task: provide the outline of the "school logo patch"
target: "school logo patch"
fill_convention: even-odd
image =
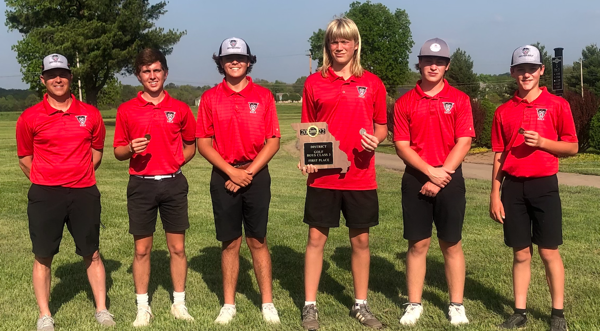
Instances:
[[[451,111],[454,105],[454,103],[450,102],[443,102],[444,112],[444,114],[451,114]]]
[[[522,51],[523,55],[527,56],[530,50],[530,49],[525,47],[525,48],[522,49]]]
[[[167,123],[173,123],[174,118],[176,114],[176,112],[169,111],[165,111],[165,114],[167,119]]]
[[[87,116],[85,115],[77,115],[76,118],[80,125],[80,127],[85,127],[86,125]]]
[[[57,55],[53,55],[52,58],[53,62],[58,62],[59,58],[59,56]]]
[[[249,105],[250,113],[254,114],[255,112],[256,114],[256,111],[259,105],[259,103],[254,102],[250,102],[248,103]]]
[[[230,45],[231,47],[235,47],[237,43],[237,40],[233,39],[231,40],[230,41]]]
[[[545,116],[547,112],[547,109],[540,109],[538,108],[537,110],[538,120],[544,120]]]
[[[359,86],[357,86],[358,93],[358,97],[363,98],[364,98],[367,92],[367,87]]]

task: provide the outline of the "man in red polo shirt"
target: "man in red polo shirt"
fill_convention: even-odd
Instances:
[[[50,331],[55,329],[49,306],[49,300],[51,284],[51,266],[54,255],[58,253],[65,222],[74,240],[77,254],[83,257],[96,305],[96,318],[99,323],[106,326],[116,325],[106,306],[105,269],[99,253],[99,234],[101,207],[100,194],[96,186],[95,171],[101,163],[105,137],[105,127],[100,112],[94,107],[79,101],[69,92],[72,75],[66,58],[59,54],[51,54],[44,58],[41,79],[47,91],[42,102],[24,111],[18,119],[16,130],[17,149],[20,167],[32,184],[28,194],[28,207],[29,229],[35,258],[33,268],[33,287],[40,312],[36,330]]]
[[[256,62],[256,58],[245,41],[239,38],[229,38],[222,41],[218,54],[212,55],[219,72],[225,76],[222,83],[205,92],[202,96],[198,113],[197,138],[198,150],[213,166],[210,186],[217,240],[222,242],[221,264],[223,277],[224,305],[215,321],[219,324],[228,324],[236,314],[235,294],[239,269],[239,252],[242,241],[242,223],[245,231],[246,242],[252,253],[255,274],[262,297],[262,318],[268,323],[278,324],[280,321],[272,300],[272,278],[271,261],[266,239],[268,216],[271,195],[270,190],[271,181],[267,165],[280,147],[280,134],[274,98],[269,90],[253,83],[248,74]]]
[[[338,18],[331,21],[325,33],[323,66],[318,72],[308,77],[304,86],[301,122],[326,122],[331,133],[340,143],[340,148],[347,156],[351,164],[344,175],[340,169],[327,169],[317,170],[311,165],[302,168],[303,173],[309,173],[305,205],[304,222],[310,225],[305,257],[305,305],[302,312],[302,324],[305,329],[312,330],[319,328],[316,300],[323,262],[323,252],[331,228],[340,226],[340,210],[346,220],[352,249],[351,260],[355,299],[349,314],[365,326],[378,329],[383,327],[368,306],[367,300],[370,266],[369,229],[379,224],[379,211],[375,165],[375,148],[387,137],[386,91],[382,81],[375,75],[363,69],[360,63],[361,41],[359,30],[354,22],[347,18]]]
[[[414,325],[421,316],[423,309],[421,301],[426,269],[426,257],[431,241],[433,222],[436,226],[439,244],[445,260],[445,267],[450,299],[448,317],[452,325],[469,323],[462,304],[465,278],[465,262],[461,244],[461,236],[466,204],[464,179],[462,175],[461,163],[468,152],[474,135],[471,105],[467,95],[449,85],[444,76],[450,65],[450,51],[447,43],[437,37],[425,42],[420,51],[418,68],[422,76],[415,88],[397,100],[394,111],[394,140],[398,156],[405,162],[406,168],[402,181],[402,197],[404,236],[408,241],[408,250],[406,258],[407,270],[408,303],[405,312],[400,321],[402,325]]]
[[[118,107],[114,140],[114,155],[119,160],[129,160],[129,171],[130,177],[127,189],[127,199],[129,218],[129,232],[133,235],[135,244],[135,254],[133,264],[133,273],[138,311],[133,326],[145,326],[149,324],[152,313],[149,305],[148,288],[150,273],[150,258],[158,211],[165,231],[167,244],[170,254],[170,267],[174,292],[171,313],[176,319],[193,320],[185,304],[185,288],[187,272],[187,258],[185,252],[185,231],[189,228],[188,211],[188,183],[180,168],[195,156],[195,120],[188,105],[171,97],[163,87],[168,75],[167,60],[159,50],[145,49],[138,54],[135,62],[135,74],[145,89],[136,97]]]
[[[567,326],[563,311],[564,291],[564,268],[558,248],[562,243],[562,212],[556,173],[559,168],[558,156],[574,156],[578,150],[576,130],[568,101],[550,94],[545,87],[539,88],[539,80],[545,69],[538,49],[530,44],[516,49],[513,53],[510,71],[518,86],[515,96],[496,110],[492,128],[492,147],[495,152],[490,200],[490,217],[503,225],[505,245],[513,248],[513,286],[515,298],[514,314],[499,326],[507,329],[524,327],[527,321],[526,312],[527,293],[531,275],[531,262],[534,242],[538,247],[538,252],[544,264],[552,301],[551,322],[551,331],[567,331]]]

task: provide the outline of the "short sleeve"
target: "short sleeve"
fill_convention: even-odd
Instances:
[[[394,141],[410,141],[410,137],[409,120],[408,110],[403,101],[401,97],[396,102],[394,106]]]
[[[268,107],[265,113],[265,120],[264,118],[265,126],[265,139],[274,138],[280,138],[281,136],[279,124],[277,114],[275,100],[272,93],[269,92],[267,97],[271,100],[267,102]]]
[[[132,139],[129,136],[127,128],[127,115],[124,107],[122,105],[117,111],[113,147],[117,147],[124,146],[128,145]]]
[[[16,126],[16,134],[17,152],[18,156],[28,156],[33,155],[33,131],[28,120],[22,115],[18,119]]]
[[[211,100],[209,94],[205,92],[201,98],[199,107],[198,112],[196,130],[196,138],[208,138],[214,136],[215,132],[214,131]]]

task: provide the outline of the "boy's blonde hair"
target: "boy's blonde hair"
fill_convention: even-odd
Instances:
[[[328,68],[332,65],[333,61],[332,55],[330,53],[329,46],[331,42],[340,38],[354,41],[359,46],[354,52],[350,69],[352,75],[356,77],[362,77],[364,70],[360,63],[361,44],[361,37],[357,26],[352,20],[346,17],[339,17],[330,22],[326,30],[323,45],[323,65],[320,70],[323,77],[327,77]]]

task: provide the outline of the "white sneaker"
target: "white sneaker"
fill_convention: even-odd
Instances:
[[[137,314],[135,321],[133,322],[133,326],[135,327],[148,326],[150,323],[150,321],[153,316],[150,306],[143,305],[139,305],[138,307]]]
[[[276,309],[273,304],[274,303],[269,303],[264,305],[263,304],[262,312],[263,318],[267,323],[274,324],[280,324],[280,320]]]
[[[189,313],[187,308],[184,303],[179,303],[175,304],[172,304],[171,309],[171,313],[176,319],[180,319],[190,321],[194,321],[194,319]]]
[[[408,303],[406,308],[404,314],[400,320],[400,324],[404,325],[409,326],[415,325],[418,320],[423,312],[423,308],[421,304],[409,303]]]
[[[234,307],[222,307],[218,316],[215,320],[215,323],[225,325],[231,322],[231,321],[236,314],[236,308]]]
[[[463,305],[458,306],[456,305],[450,305],[449,307],[448,314],[450,321],[451,324],[454,325],[468,324],[470,322],[467,318],[465,313],[465,309]]]

